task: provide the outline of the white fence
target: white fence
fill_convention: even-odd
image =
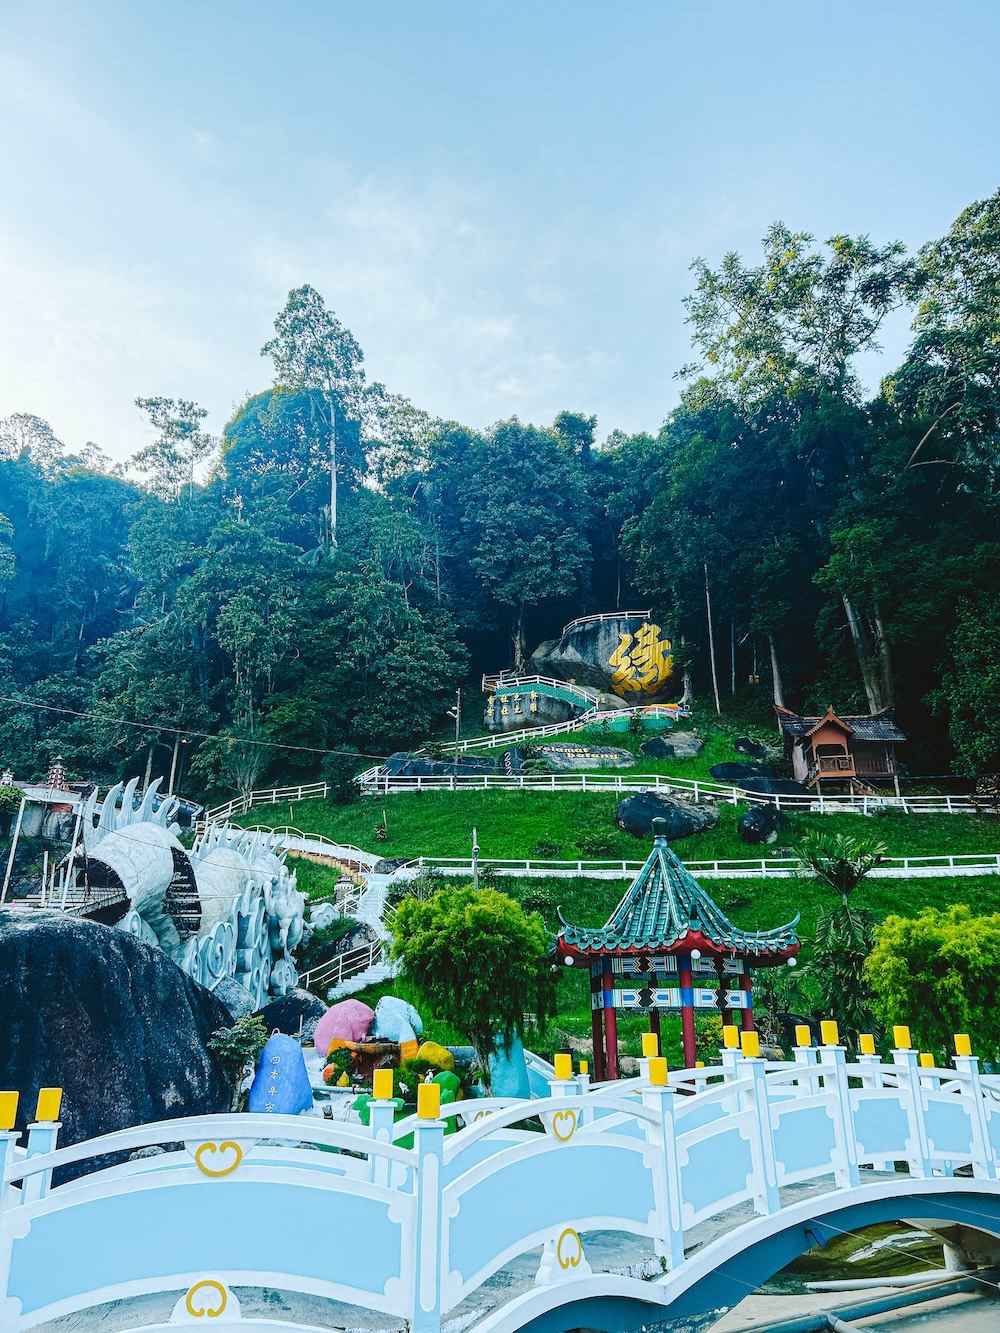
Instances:
[[[907,814],[976,813],[980,807],[971,795],[916,794],[911,796],[794,794],[786,795],[750,792],[734,786],[706,780],[646,774],[600,774],[572,773],[541,775],[504,775],[496,774],[389,777],[381,767],[373,767],[357,777],[364,795],[384,795],[412,791],[446,791],[507,789],[539,792],[571,791],[628,793],[653,791],[676,794],[698,802],[704,799],[736,805],[742,802],[788,810],[803,810],[815,813],[855,813],[867,815],[883,810],[894,810]],[[219,823],[259,806],[326,798],[329,788],[325,782],[257,791],[206,811],[203,823]],[[460,749],[487,748],[515,742],[520,735],[554,735],[577,729],[576,723],[462,742]]]
[[[478,858],[479,870],[488,868],[498,875],[532,878],[565,878],[630,879],[636,876],[646,862],[622,859],[586,860]],[[1000,854],[987,853],[956,856],[886,857],[868,876],[874,878],[907,878],[981,876],[1000,874]],[[685,868],[699,879],[793,878],[809,871],[798,858],[763,858],[684,862]],[[425,869],[449,875],[472,874],[473,864],[470,858],[421,857],[414,859],[395,873],[403,876],[414,875]]]

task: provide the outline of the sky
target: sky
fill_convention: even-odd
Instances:
[[[756,261],[764,229],[776,219],[824,238],[840,231],[915,246],[944,233],[963,207],[1000,187],[1000,7],[995,0],[842,0],[836,4],[747,0],[264,0],[0,0],[0,416],[26,411],[45,418],[71,449],[90,441],[122,460],[150,439],[134,398],[161,395],[199,401],[217,434],[245,395],[268,387],[272,367],[259,354],[290,287],[311,282],[363,346],[367,374],[434,415],[480,428],[513,415],[543,425],[564,409],[597,414],[598,432],[655,430],[678,399],[677,369],[692,358],[683,305],[695,256],[716,265],[730,249]],[[885,329],[885,355],[866,357],[860,371],[872,387],[906,349],[908,319],[896,316]]]

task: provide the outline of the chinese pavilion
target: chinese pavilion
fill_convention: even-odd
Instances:
[[[652,820],[654,840],[650,856],[604,926],[592,928],[571,925],[558,913],[561,924],[556,944],[556,957],[563,966],[587,965],[590,969],[595,1079],[618,1078],[617,1009],[648,1011],[651,1031],[659,1033],[661,1010],[681,1010],[684,1066],[695,1066],[695,1008],[719,1011],[724,1024],[733,1024],[739,1011],[743,1030],[753,1030],[751,969],[791,962],[801,946],[795,931],[799,916],[787,925],[768,931],[747,932],[732,924],[668,846],[663,819]]]

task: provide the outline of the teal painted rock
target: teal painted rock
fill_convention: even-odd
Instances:
[[[267,1042],[258,1061],[257,1071],[249,1094],[248,1109],[249,1113],[298,1114],[312,1107],[312,1093],[301,1048],[293,1038],[281,1033],[275,1033]]]
[[[500,1045],[496,1055],[490,1058],[491,1087],[493,1096],[527,1098],[531,1092],[523,1046],[516,1034],[509,1050]]]

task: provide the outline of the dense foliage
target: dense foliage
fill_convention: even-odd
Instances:
[[[364,376],[362,349],[310,286],[291,292],[266,348],[275,382],[243,403],[217,442],[203,432],[204,409],[186,400],[140,398],[155,437],[118,470],[92,445],[69,457],[45,421],[20,413],[0,425],[0,762],[28,778],[61,752],[72,776],[172,775],[176,786],[202,793],[247,789],[263,779],[319,774],[325,752],[380,756],[442,728],[458,685],[515,662],[574,615],[648,603],[675,636],[697,692],[707,690],[710,633],[724,688],[756,703],[869,711],[892,705],[914,738],[905,755],[914,772],[994,771],[1000,763],[1000,698],[994,649],[1000,594],[1000,193],[967,208],[946,236],[908,257],[901,246],[839,235],[822,245],[777,223],[767,232],[759,265],[728,254],[717,270],[698,260],[688,309],[698,361],[683,369],[682,399],[655,435],[613,432],[597,446],[594,416],[562,411],[550,428],[503,420],[486,431],[434,419]],[[900,306],[912,311],[914,338],[904,360],[867,399],[856,376],[856,357],[875,348],[882,321]]]
[[[996,1003],[996,980],[1000,959],[1000,915],[974,916],[966,906],[956,905],[943,910],[925,908],[915,919],[892,915],[875,931],[875,945],[864,969],[875,996],[875,1010],[886,1025],[899,1024],[910,1027],[912,1040],[921,1048],[934,1053],[941,1059],[951,1059],[954,1033],[967,1033],[972,1037],[974,1050],[983,1058],[994,1061],[1000,1058],[1000,1015]]]
[[[526,911],[510,897],[491,888],[443,888],[426,899],[407,897],[400,903],[393,920],[394,955],[402,961],[404,976],[412,982],[432,1012],[467,1036],[488,1081],[489,1061],[501,1044],[509,1048],[514,1035],[522,1032],[525,1014],[545,1023],[555,991],[548,956],[548,938],[541,915]]]

